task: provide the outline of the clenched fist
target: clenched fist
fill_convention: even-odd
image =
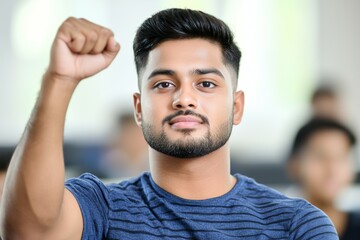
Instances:
[[[50,64],[47,72],[51,75],[60,78],[72,81],[76,83],[83,79],[93,75],[108,67],[120,50],[120,45],[115,41],[113,31],[93,23],[85,19],[78,19],[70,17],[60,26],[52,46]]]

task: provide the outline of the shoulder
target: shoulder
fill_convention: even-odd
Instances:
[[[336,231],[330,219],[319,209],[304,200],[299,204],[296,212],[294,214],[289,226],[290,231],[290,235],[295,239],[338,239]]]
[[[77,199],[82,198],[94,198],[98,199],[99,197],[104,198],[109,202],[111,202],[113,198],[131,197],[135,197],[143,192],[146,187],[144,183],[149,178],[149,174],[145,173],[137,177],[132,178],[121,181],[117,183],[105,183],[97,177],[89,173],[85,173],[80,176],[76,178],[71,178],[65,182],[65,186]],[[91,197],[95,195],[97,197]]]
[[[305,200],[298,198],[292,198],[287,196],[279,191],[265,185],[258,183],[253,179],[242,175],[237,175],[237,178],[242,182],[241,193],[242,197],[246,199],[249,203],[257,205],[261,204],[270,203],[274,206],[281,207],[284,209],[289,208],[293,211],[296,211],[300,207],[307,203]]]
[[[286,225],[288,230],[290,239],[338,239],[335,229],[329,218],[320,210],[312,205],[304,199],[296,198],[290,198],[276,190],[258,183],[254,180],[245,176],[241,176],[241,180],[243,181],[243,197],[251,204],[255,206],[265,206],[273,212],[279,211],[277,221],[282,221],[282,224]]]

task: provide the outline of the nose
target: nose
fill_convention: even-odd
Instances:
[[[198,105],[197,101],[197,97],[195,91],[196,90],[191,87],[182,87],[176,92],[174,97],[173,104],[172,103],[173,108],[178,110],[183,109],[196,109]]]

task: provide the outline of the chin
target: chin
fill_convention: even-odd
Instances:
[[[186,129],[177,129],[170,132],[167,132],[166,135],[169,139],[174,138],[172,137],[176,138],[180,136],[181,137],[187,137],[198,138],[202,138],[206,137],[206,133],[197,129],[187,128],[189,129],[184,128]]]

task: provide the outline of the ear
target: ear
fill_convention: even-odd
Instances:
[[[135,120],[138,126],[141,126],[142,124],[142,117],[141,98],[141,94],[139,93],[134,93],[133,96],[134,112]]]
[[[234,93],[234,105],[233,120],[233,124],[236,125],[240,124],[240,123],[242,119],[244,108],[244,100],[245,102],[244,96],[244,92],[242,91],[238,91]]]

